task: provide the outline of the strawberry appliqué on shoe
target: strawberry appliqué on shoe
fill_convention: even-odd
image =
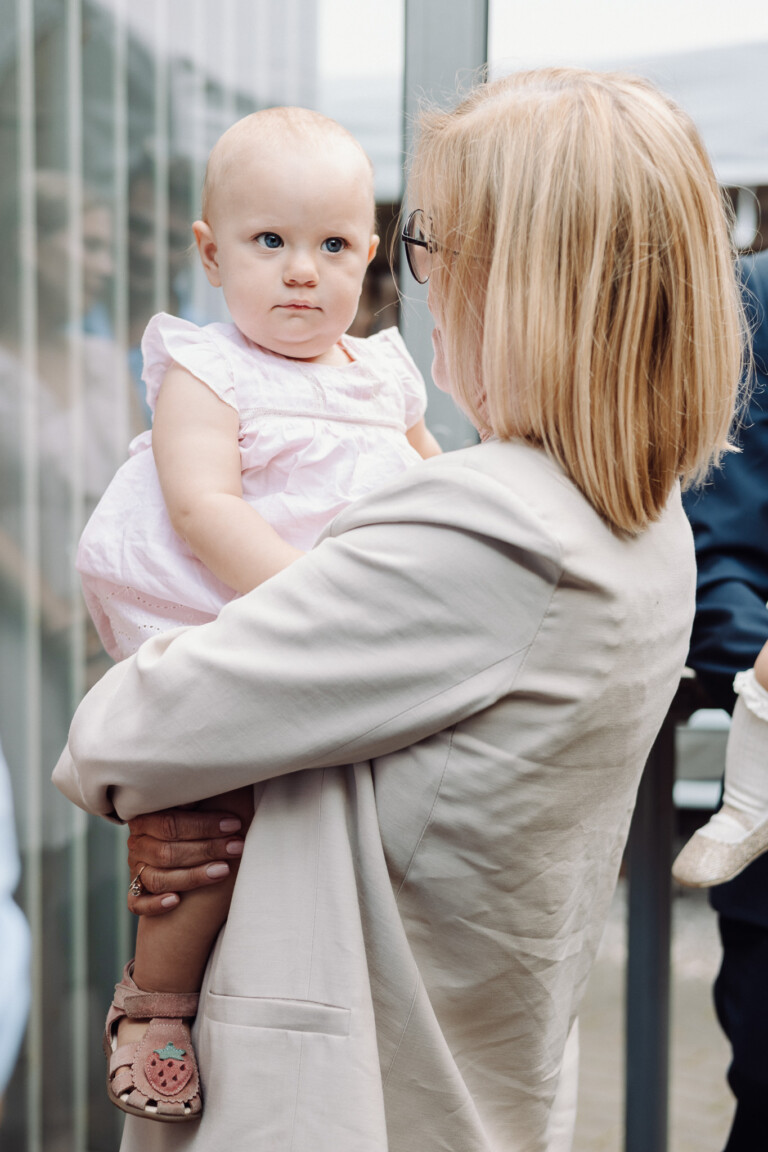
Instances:
[[[162,1049],[155,1048],[145,1063],[145,1074],[149,1083],[162,1094],[172,1096],[182,1091],[194,1073],[192,1062],[183,1060],[187,1054],[185,1049],[178,1048],[169,1040]]]
[[[165,1122],[193,1120],[200,1117],[202,1109],[198,1068],[188,1027],[183,1018],[197,1014],[198,993],[180,994],[146,992],[138,989],[132,978],[132,962],[128,963],[115,990],[115,997],[109,1012],[104,1037],[104,1048],[107,1059],[107,1092],[113,1104],[127,1113]],[[150,1020],[142,1041],[117,1046],[117,1023],[125,1017]]]

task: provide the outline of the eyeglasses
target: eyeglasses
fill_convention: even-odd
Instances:
[[[405,227],[401,235],[401,239],[405,246],[405,251],[409,268],[415,280],[420,284],[427,284],[432,268],[432,258],[437,249],[437,245],[427,228],[427,222],[421,209],[415,209],[409,216]]]

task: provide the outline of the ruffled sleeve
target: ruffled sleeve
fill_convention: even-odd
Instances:
[[[172,363],[177,363],[203,382],[222,400],[237,411],[238,407],[231,364],[217,343],[212,331],[166,313],[158,313],[148,323],[142,341],[143,370],[142,377],[146,387],[146,398],[150,409],[154,413],[157,396],[166,372]]]
[[[389,327],[369,339],[378,343],[382,352],[386,354],[391,365],[395,370],[402,385],[405,404],[405,420],[407,429],[411,428],[422,419],[426,411],[427,399],[425,382],[396,327]]]

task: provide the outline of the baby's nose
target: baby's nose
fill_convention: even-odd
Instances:
[[[295,283],[309,284],[316,283],[318,276],[317,265],[311,253],[305,249],[295,249],[289,253],[284,270],[284,276],[285,282],[290,284]]]

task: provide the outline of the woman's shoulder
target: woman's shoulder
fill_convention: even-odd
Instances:
[[[620,536],[606,523],[556,461],[542,449],[519,440],[495,440],[444,454],[416,464],[398,478],[336,518],[333,529],[343,531],[358,517],[362,523],[373,515],[383,520],[428,522],[484,537],[506,546],[535,553],[563,571],[571,571],[575,578],[602,584],[608,580],[608,570],[623,572],[631,580],[633,565],[639,570],[667,566],[670,557],[677,557],[682,572],[693,564],[691,539],[677,484],[671,493],[666,510],[660,519],[637,537]]]
[[[526,497],[527,490],[536,486],[535,477],[542,464],[546,474],[547,464],[541,452],[508,441],[497,445],[486,443],[436,456],[416,464],[388,484],[352,506],[335,519],[333,526],[334,535],[366,522],[406,522],[428,524],[448,530],[522,546],[546,556],[557,566],[560,562],[561,546],[558,535],[556,518],[551,522]]]
[[[465,490],[471,499],[484,500],[493,492],[499,501],[521,504],[533,512],[540,510],[542,514],[549,505],[561,506],[564,502],[583,502],[583,498],[556,462],[550,459],[542,449],[519,440],[490,440],[437,455],[419,463],[396,482],[404,489],[412,492],[414,497],[434,486],[443,486]]]
[[[595,565],[610,562],[609,557],[629,556],[657,552],[659,540],[663,538],[671,553],[687,557],[691,550],[691,537],[682,504],[680,486],[677,482],[671,488],[666,506],[660,517],[643,531],[634,536],[619,532],[602,517],[560,464],[541,447],[519,440],[500,440],[494,438],[477,447],[438,458],[445,460],[455,457],[455,465],[465,470],[483,475],[489,483],[504,489],[515,503],[521,503],[558,542],[562,553],[577,557],[580,565],[593,558]]]
[[[517,636],[514,623],[522,612],[537,623],[526,662],[526,682],[544,694],[552,690],[551,669],[567,666],[567,690],[574,699],[598,700],[605,684],[615,675],[621,690],[636,680],[638,667],[649,669],[664,691],[675,683],[683,664],[694,607],[695,569],[693,547],[676,486],[660,519],[636,537],[620,536],[600,517],[577,488],[543,450],[517,441],[493,441],[417,463],[398,479],[335,517],[328,534],[333,538],[360,531],[361,546],[418,570],[419,578],[411,581],[415,595],[426,597],[429,613],[450,602],[454,590],[468,590],[486,614],[495,635]]]

